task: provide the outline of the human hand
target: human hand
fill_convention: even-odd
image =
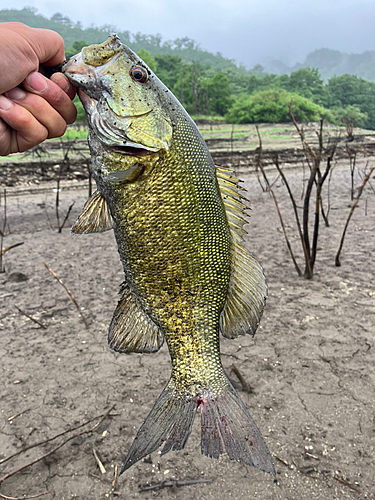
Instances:
[[[0,155],[6,155],[16,152],[23,152],[48,138],[61,136],[65,132],[67,124],[73,123],[76,117],[76,109],[72,101],[75,94],[75,89],[62,73],[56,73],[49,79],[42,75],[43,67],[54,66],[64,61],[64,47],[62,39],[57,33],[48,30],[31,28],[19,23],[0,23],[0,99]]]

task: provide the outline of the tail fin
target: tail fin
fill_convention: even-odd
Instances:
[[[215,396],[199,397],[198,402],[201,408],[201,454],[217,459],[224,449],[231,460],[239,461],[259,469],[265,472],[275,474],[275,472],[270,453],[258,428],[241,400],[228,380],[227,388]]]
[[[150,413],[142,425],[135,438],[129,451],[121,470],[121,474],[134,464],[160,447],[163,442],[165,443],[162,453],[163,455],[172,449],[177,450],[183,449],[187,441],[191,431],[197,405],[195,397],[185,398],[180,395],[170,382],[159,397]]]
[[[201,448],[202,454],[217,459],[225,450],[231,460],[239,461],[253,466],[265,472],[276,474],[269,451],[255,423],[229,381],[227,386],[218,394],[211,391],[205,391],[197,396],[184,396],[174,387],[171,381],[162,393],[140,429],[129,451],[122,468],[121,473],[146,456],[152,453],[165,442],[162,455],[170,451],[183,449],[190,435],[196,410],[199,406],[201,413]]]

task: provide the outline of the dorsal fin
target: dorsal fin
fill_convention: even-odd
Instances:
[[[246,198],[239,192],[244,190],[239,184],[239,180],[231,175],[232,171],[216,166],[216,174],[228,220],[230,230],[233,240],[232,270],[227,299],[220,318],[220,328],[224,337],[233,338],[248,333],[254,335],[262,314],[267,294],[267,287],[262,268],[257,261],[242,245],[244,231],[243,226],[246,222],[246,211],[247,207],[244,202]]]
[[[108,204],[103,196],[99,191],[96,191],[86,202],[81,213],[71,229],[71,234],[76,235],[103,232],[113,228],[113,220],[109,210]]]
[[[113,316],[108,335],[108,344],[111,349],[120,352],[126,352],[149,353],[158,351],[163,343],[164,337],[159,328],[139,306],[131,294],[128,285],[124,283],[121,290],[122,295]]]

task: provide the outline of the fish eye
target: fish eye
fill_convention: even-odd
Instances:
[[[136,81],[140,83],[145,83],[148,79],[148,73],[143,67],[139,66],[133,66],[130,71],[130,76]]]

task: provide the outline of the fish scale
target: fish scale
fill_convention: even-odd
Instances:
[[[166,339],[172,362],[171,378],[138,432],[123,464],[122,473],[164,443],[163,453],[184,448],[190,433],[196,411],[201,415],[201,452],[216,459],[225,451],[230,459],[244,462],[270,473],[275,472],[268,449],[256,425],[225,374],[221,364],[219,334],[232,338],[247,333],[254,334],[259,323],[267,292],[262,268],[242,245],[243,225],[246,221],[244,198],[240,193],[239,181],[229,171],[215,167],[210,154],[197,128],[178,101],[139,58],[114,35],[102,44],[86,47],[66,64],[63,70],[72,83],[78,86],[89,124],[89,143],[97,191],[87,203],[72,229],[74,235],[113,229],[125,275],[120,298],[109,329],[109,347],[120,352],[156,352]]]

